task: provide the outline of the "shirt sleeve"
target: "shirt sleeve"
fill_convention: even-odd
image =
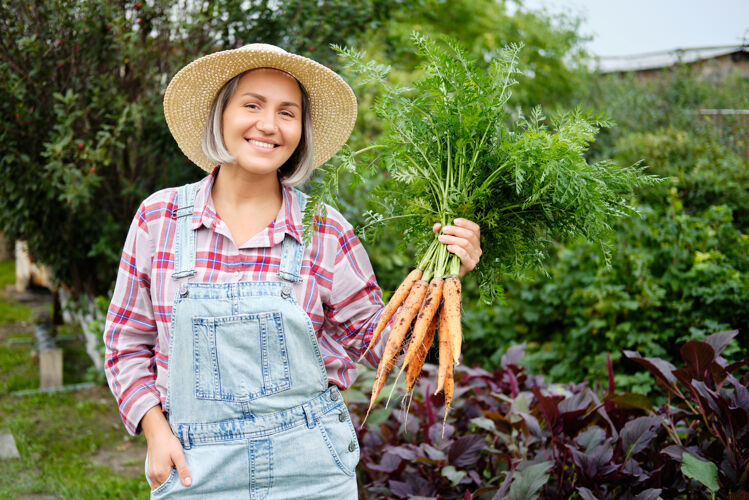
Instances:
[[[333,284],[329,302],[325,308],[325,328],[329,335],[339,342],[353,360],[358,360],[370,344],[376,326],[384,308],[381,289],[377,283],[369,258],[361,242],[354,233],[352,227],[344,220],[341,225],[333,269]],[[372,367],[377,367],[384,345],[389,333],[389,326],[382,333],[362,361]]]
[[[105,347],[105,370],[108,383],[117,401],[121,417],[128,432],[133,435],[140,433],[140,420],[149,409],[160,404],[160,397],[155,385],[156,381],[154,350],[157,339],[157,330],[150,293],[152,260],[154,245],[148,230],[145,207],[142,203],[132,223],[124,247],[111,303],[108,309],[103,339]]]

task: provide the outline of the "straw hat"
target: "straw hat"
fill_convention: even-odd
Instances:
[[[167,88],[164,99],[164,113],[169,128],[178,145],[188,158],[206,171],[211,171],[214,166],[202,152],[201,140],[213,101],[224,84],[234,77],[248,70],[263,67],[275,68],[293,75],[304,87],[309,97],[314,150],[314,166],[318,167],[330,159],[347,140],[353,128],[357,113],[357,104],[353,91],[340,76],[328,68],[308,58],[287,52],[280,48],[269,44],[255,43],[236,49],[217,52],[198,59],[187,65],[174,76]]]

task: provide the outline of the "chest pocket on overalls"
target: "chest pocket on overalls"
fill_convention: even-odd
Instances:
[[[283,319],[279,311],[217,317],[193,317],[193,324],[195,394],[198,399],[229,401],[248,401],[289,389],[291,384]]]

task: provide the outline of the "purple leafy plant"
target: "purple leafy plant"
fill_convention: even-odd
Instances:
[[[662,403],[655,405],[643,394],[617,393],[611,363],[607,387],[593,389],[586,384],[547,384],[541,376],[532,375],[519,365],[525,346],[512,346],[502,358],[502,368],[491,373],[478,367],[457,367],[454,401],[443,432],[444,399],[433,395],[436,366],[426,365],[407,414],[404,408],[380,408],[360,427],[368,398],[356,388],[349,392],[352,415],[361,445],[360,498],[483,499],[569,498],[598,499],[716,498],[734,500],[749,500],[749,373],[738,374],[749,362],[749,356],[732,364],[719,356],[738,332],[720,332],[701,341],[689,341],[680,348],[684,366],[677,368],[660,359],[643,357],[634,352],[624,351],[625,356],[651,372],[663,390]],[[358,384],[368,388],[367,375]]]

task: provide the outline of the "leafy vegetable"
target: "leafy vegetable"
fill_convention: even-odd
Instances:
[[[434,379],[425,377],[418,381],[410,404],[415,417],[405,418],[405,411],[393,408],[391,418],[362,422],[368,403],[365,397],[350,398],[351,416],[361,444],[359,479],[363,499],[420,497],[452,499],[533,498],[582,498],[588,500],[686,498],[749,499],[749,379],[749,358],[725,359],[720,355],[735,345],[736,330],[717,333],[696,344],[683,344],[684,361],[669,368],[656,358],[627,354],[638,363],[645,359],[649,371],[657,376],[661,369],[699,374],[687,384],[680,378],[675,379],[673,388],[661,383],[663,404],[648,404],[642,399],[634,406],[628,401],[633,395],[599,383],[552,384],[521,366],[524,348],[518,345],[507,350],[502,367],[490,372],[477,367],[458,366],[455,371],[457,395],[442,436],[438,416],[444,406],[444,398],[432,396]],[[364,371],[354,390],[371,383],[372,371]],[[433,376],[438,367],[427,364],[424,370]]]
[[[540,108],[534,109],[528,118],[518,114],[513,121],[507,109],[512,87],[517,84],[519,45],[509,45],[483,70],[454,40],[444,37],[440,43],[414,32],[412,38],[417,54],[425,60],[422,77],[415,82],[413,89],[386,83],[388,68],[364,59],[364,54],[354,50],[337,48],[351,71],[368,81],[381,84],[382,90],[373,107],[386,128],[381,142],[365,149],[379,156],[393,180],[378,196],[387,213],[372,215],[373,222],[392,221],[420,250],[416,272],[422,274],[405,296],[411,274],[399,288],[398,301],[406,300],[396,317],[372,389],[370,412],[402,348],[407,348],[400,373],[407,369],[407,389],[412,389],[433,339],[437,318],[444,313],[439,337],[449,338],[450,349],[440,351],[453,359],[441,361],[438,385],[445,394],[445,420],[454,392],[453,365],[459,363],[462,339],[461,310],[460,257],[449,252],[428,229],[435,220],[446,226],[459,216],[478,223],[482,230],[484,255],[477,268],[480,278],[482,295],[488,302],[502,295],[501,278],[541,267],[552,241],[583,237],[600,245],[606,255],[606,240],[612,219],[637,212],[626,200],[634,188],[658,180],[643,175],[641,166],[620,168],[607,160],[588,164],[584,154],[600,127],[609,125],[603,117],[577,110],[549,118],[550,130]],[[306,216],[308,222],[323,208],[323,197],[334,194],[335,179],[325,178],[313,192]],[[344,155],[341,167],[357,169],[355,158],[361,151]],[[389,317],[384,314],[375,330],[381,331]],[[413,335],[406,335],[414,320]],[[387,307],[394,311],[398,302]]]
[[[372,161],[384,167],[392,181],[373,194],[383,211],[369,214],[368,232],[387,221],[419,249],[420,258],[433,252],[428,264],[435,275],[457,274],[459,259],[445,250],[429,229],[436,220],[446,225],[458,216],[472,220],[481,226],[483,256],[477,267],[483,298],[489,301],[502,296],[502,279],[541,267],[552,242],[582,237],[598,243],[606,255],[606,236],[613,218],[637,213],[627,199],[634,188],[657,182],[655,177],[643,175],[641,166],[620,167],[607,160],[589,164],[583,155],[600,128],[611,125],[604,117],[578,109],[547,118],[538,107],[528,115],[508,112],[507,103],[520,71],[517,64],[520,46],[509,45],[483,69],[454,41],[445,37],[439,42],[413,32],[412,37],[416,53],[424,59],[423,75],[410,87],[387,83],[388,67],[366,60],[364,52],[336,47],[350,71],[366,82],[375,82],[383,89],[373,108],[386,129],[380,142],[361,151],[343,153],[337,165],[312,186],[312,203],[308,207],[307,222],[337,195],[335,178],[343,167],[364,176],[371,174]],[[358,155],[369,159],[357,164]]]

